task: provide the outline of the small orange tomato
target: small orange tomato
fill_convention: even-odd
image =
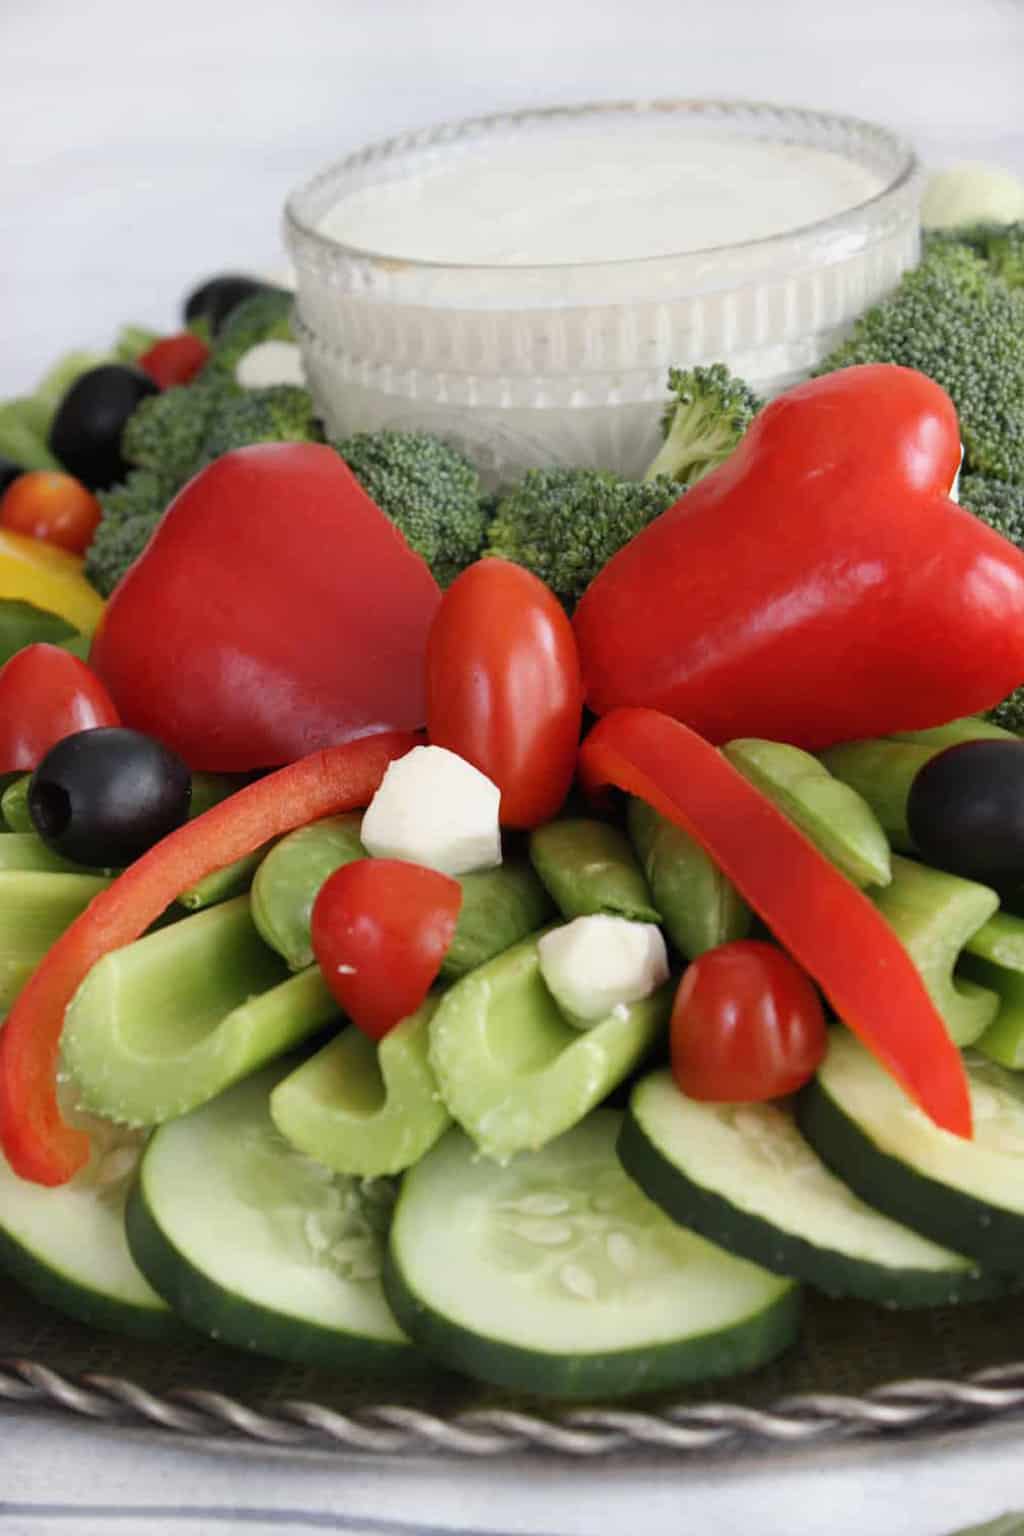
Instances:
[[[10,485],[0,500],[0,526],[12,532],[57,545],[76,554],[82,554],[91,542],[102,515],[99,501],[79,480],[69,474],[44,470],[33,470],[18,476]]]

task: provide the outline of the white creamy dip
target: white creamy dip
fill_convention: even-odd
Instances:
[[[565,136],[521,135],[455,154],[452,147],[430,167],[348,192],[321,220],[321,232],[350,247],[395,258],[465,265],[551,265],[657,257],[764,238],[815,223],[868,201],[883,189],[884,177],[860,163],[823,149],[763,140],[693,136],[667,120],[656,125],[624,118],[612,131],[579,130]]]

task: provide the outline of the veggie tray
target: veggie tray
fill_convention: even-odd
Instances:
[[[489,1455],[522,1448],[578,1457],[640,1447],[673,1456],[918,1430],[1010,1413],[1024,1403],[1020,1300],[1024,1285],[1024,375],[1024,234],[1020,222],[931,235],[922,261],[809,379],[766,404],[721,364],[671,374],[663,448],[640,483],[592,470],[535,470],[494,497],[456,448],[418,431],[382,431],[329,443],[302,378],[289,294],[229,276],[196,290],[178,337],[123,336],[112,357],[64,360],[32,397],[0,405],[0,1009],[0,1400],[296,1448]]]

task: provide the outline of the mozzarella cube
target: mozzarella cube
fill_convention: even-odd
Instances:
[[[268,340],[252,347],[242,355],[235,367],[235,380],[241,388],[250,390],[280,385],[290,385],[305,387],[306,381],[300,348],[294,343],[282,340]]]
[[[496,866],[502,862],[499,820],[500,792],[497,785],[465,759],[440,746],[420,746],[390,764],[364,816],[360,838],[371,856],[404,859],[453,875]]]
[[[670,974],[664,938],[656,925],[608,915],[581,916],[543,936],[538,942],[541,975],[559,1006],[571,1021],[587,1026],[652,993]]]

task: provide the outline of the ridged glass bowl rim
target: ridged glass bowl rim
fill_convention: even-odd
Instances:
[[[767,256],[807,239],[826,242],[833,235],[849,235],[851,227],[899,202],[920,176],[921,166],[911,144],[890,128],[855,116],[767,102],[740,99],[654,98],[590,102],[539,107],[455,119],[374,142],[330,164],[289,193],[284,210],[284,237],[295,259],[310,255],[318,267],[356,266],[388,276],[403,273],[491,274],[511,291],[520,277],[525,282],[564,273],[663,269],[667,263],[696,263],[716,257]],[[323,232],[317,223],[345,191],[344,182],[375,163],[392,164],[408,156],[533,125],[558,124],[587,118],[642,117],[654,114],[678,114],[719,123],[760,122],[803,132],[797,139],[779,134],[778,142],[828,150],[821,133],[844,134],[874,146],[878,155],[895,163],[886,184],[870,197],[826,218],[757,239],[654,255],[567,263],[508,264],[427,260],[374,251],[345,243]],[[835,151],[857,158],[848,146]]]

